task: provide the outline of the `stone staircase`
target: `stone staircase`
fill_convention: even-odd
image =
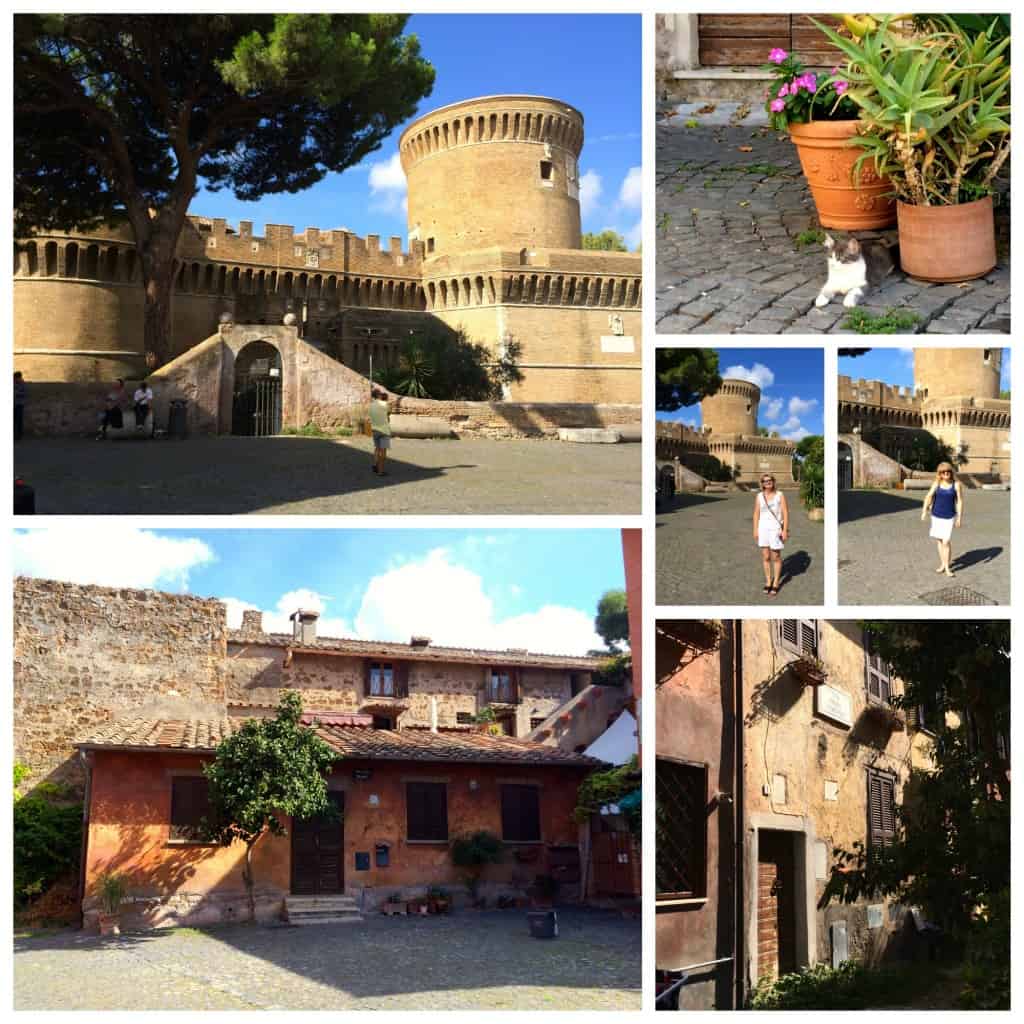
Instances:
[[[339,924],[360,923],[364,921],[354,898],[342,895],[306,896],[289,895],[285,902],[285,916],[290,924],[301,926],[320,924]]]

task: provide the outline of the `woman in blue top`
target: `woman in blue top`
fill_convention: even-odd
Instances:
[[[951,556],[951,538],[954,525],[959,528],[962,524],[963,506],[964,508],[962,484],[954,479],[954,471],[951,463],[943,462],[937,466],[935,481],[927,493],[921,516],[922,522],[931,513],[931,527],[929,536],[937,540],[940,564],[936,571],[951,578],[954,574],[950,566]]]

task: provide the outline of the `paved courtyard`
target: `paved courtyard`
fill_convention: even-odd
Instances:
[[[361,437],[330,439],[291,437],[198,437],[185,440],[132,440],[101,442],[76,438],[28,439],[14,445],[14,471],[36,489],[36,514],[200,514],[257,513],[298,514],[491,514],[640,514],[641,444],[576,444],[542,440],[395,440],[388,463],[389,476],[380,479],[371,472],[371,440]]]
[[[817,228],[815,209],[803,178],[796,149],[786,136],[770,130],[760,104],[745,114],[739,103],[720,101],[702,115],[699,103],[684,104],[663,113],[657,128],[656,171],[657,198],[656,317],[658,333],[755,334],[852,334],[844,325],[847,312],[837,300],[820,310],[813,302],[827,273],[822,246],[805,234]],[[997,212],[999,266],[983,279],[954,285],[927,284],[895,271],[859,308],[881,316],[891,309],[914,312],[919,320],[897,333],[1010,333],[1009,204],[1004,195]]]
[[[783,586],[775,598],[762,593],[764,582],[760,552],[752,537],[753,493],[741,492],[720,495],[678,494],[671,507],[656,516],[656,603],[674,605],[792,605],[821,604],[824,600],[824,525],[808,519],[796,491],[785,491],[790,509],[791,534],[783,553]]]
[[[75,931],[14,940],[14,1001],[16,1010],[376,1010],[640,1010],[641,1001],[641,929],[639,920],[625,920],[614,911],[559,910],[560,938],[549,941],[530,937],[524,911],[462,912],[449,917],[367,917],[363,924],[310,926],[301,928],[233,925],[205,930],[183,929],[158,931],[105,939]]]
[[[1010,533],[1010,493],[974,489],[965,491],[964,526],[952,534],[954,579],[934,572],[938,564],[936,542],[928,537],[929,524],[919,519],[925,493],[870,490],[848,490],[838,493],[838,550],[839,556],[838,599],[841,604],[921,605],[963,603],[965,597],[973,602],[978,594],[990,604],[1009,605],[1011,562]],[[936,595],[947,588],[966,588],[967,594]]]

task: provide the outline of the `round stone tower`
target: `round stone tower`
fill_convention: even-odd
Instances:
[[[1001,359],[1002,351],[997,348],[915,348],[914,353],[914,373],[915,387],[918,393],[926,392],[927,398],[964,397],[998,399],[1000,391]]]
[[[752,436],[757,435],[757,417],[761,391],[756,384],[741,379],[725,379],[717,393],[702,400],[701,405],[703,427],[718,435],[729,434]]]
[[[399,141],[400,157],[408,182],[408,220],[410,240],[421,239],[427,255],[451,254],[483,248],[581,248],[578,159],[583,143],[583,116],[575,108],[552,98],[523,95],[501,95],[468,100],[440,108],[417,119],[405,129]]]

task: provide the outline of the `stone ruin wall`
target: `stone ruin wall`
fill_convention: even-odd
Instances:
[[[133,589],[81,585],[18,577],[14,584],[14,756],[32,770],[24,788],[50,780],[80,787],[85,778],[74,746],[123,711],[151,704],[204,709],[225,704],[226,609],[219,600]]]

